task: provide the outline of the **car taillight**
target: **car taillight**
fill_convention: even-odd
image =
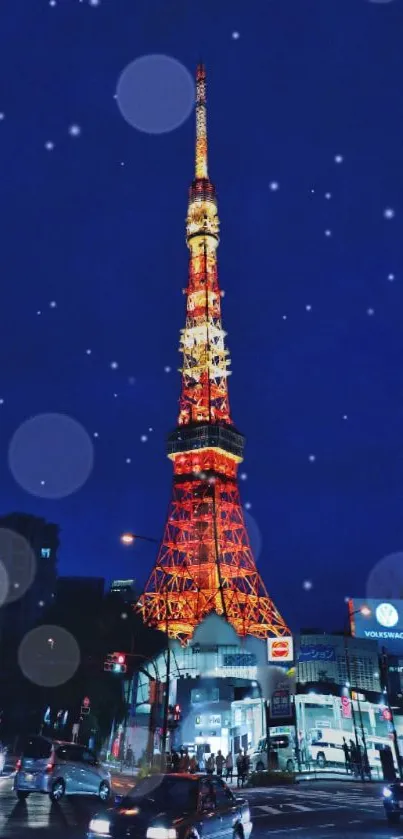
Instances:
[[[21,769],[21,759],[19,759],[16,764],[16,767],[15,768],[17,772]]]
[[[48,774],[49,774],[53,771],[54,767],[55,766],[51,763],[48,763],[45,768],[45,772]]]

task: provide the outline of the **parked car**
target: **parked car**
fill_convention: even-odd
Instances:
[[[386,817],[389,824],[399,824],[401,814],[403,811],[403,783],[397,782],[384,787],[383,792],[383,801]]]
[[[270,737],[271,764],[276,768],[282,771],[293,772],[295,768],[294,748],[291,738],[285,733],[280,735],[274,735]],[[266,737],[259,741],[257,749],[250,755],[250,771],[256,771],[268,770],[269,766],[267,743]]]
[[[107,801],[110,795],[111,787],[111,777],[109,771],[102,766],[94,752],[86,747],[81,745],[56,741],[40,736],[31,736],[25,741],[21,756],[17,763],[14,781],[14,789],[19,800],[24,800],[32,793],[38,792],[48,794],[52,801],[60,801],[64,795],[96,795],[103,801]]]
[[[235,796],[224,782],[218,777],[174,773],[149,776],[139,781],[130,793],[118,802],[114,809],[109,809],[92,818],[87,835],[88,839],[99,839],[104,836],[113,839],[126,836],[141,836],[145,839],[185,839],[190,835],[194,837],[205,835],[212,839],[249,839],[252,829],[249,807],[246,800]]]

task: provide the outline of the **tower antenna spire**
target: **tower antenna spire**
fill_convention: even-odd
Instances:
[[[207,134],[206,97],[206,72],[204,64],[201,62],[197,65],[196,78],[196,142],[195,165],[195,175],[196,179],[208,179],[208,157]]]

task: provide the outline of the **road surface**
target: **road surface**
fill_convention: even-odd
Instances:
[[[368,837],[375,839],[403,839],[403,819],[400,826],[389,828],[384,817],[380,785],[364,785],[322,781],[268,789],[246,790],[242,793],[248,798],[254,825],[252,839],[283,839],[294,839],[357,839]],[[87,825],[94,812],[102,810],[102,805],[90,798],[77,797],[65,799],[59,804],[52,804],[47,796],[31,795],[25,803],[18,802],[12,790],[12,779],[0,777],[0,839],[56,839],[84,839]],[[115,786],[116,792],[124,790]],[[115,784],[123,781],[116,779]]]

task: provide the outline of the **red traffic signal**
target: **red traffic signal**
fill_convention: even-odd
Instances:
[[[126,655],[122,653],[118,653],[114,652],[116,653],[109,654],[104,664],[104,671],[118,673],[122,674],[127,672]]]
[[[174,720],[179,721],[181,716],[181,708],[178,704],[174,706]]]

